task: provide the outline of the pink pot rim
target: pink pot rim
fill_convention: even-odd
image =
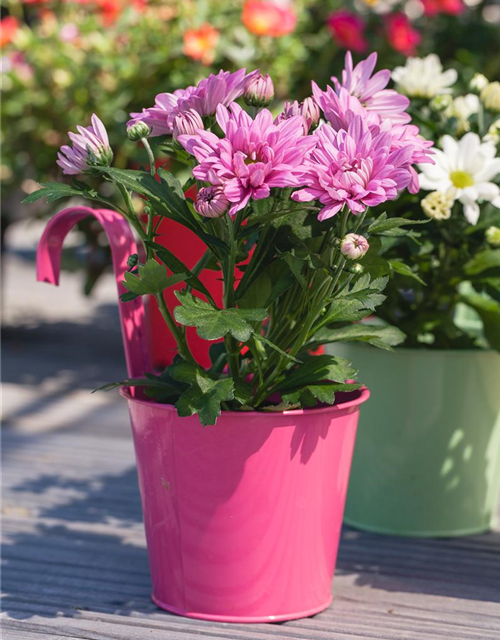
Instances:
[[[368,400],[370,396],[370,392],[367,387],[363,386],[359,389],[348,393],[357,394],[360,396],[342,403],[324,407],[309,409],[296,409],[287,411],[275,412],[253,411],[222,411],[222,415],[235,416],[241,417],[248,416],[261,416],[296,415],[316,415],[324,413],[346,411],[344,410],[359,406]],[[154,407],[165,411],[172,412],[176,411],[175,406],[170,404],[157,403],[151,400],[146,400],[138,398],[134,398],[130,393],[129,388],[124,386],[119,389],[120,395],[129,401],[149,407]]]

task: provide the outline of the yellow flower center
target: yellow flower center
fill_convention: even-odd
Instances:
[[[460,170],[451,172],[450,178],[454,186],[460,189],[464,189],[465,188],[473,185],[474,181],[471,175],[467,172]]]

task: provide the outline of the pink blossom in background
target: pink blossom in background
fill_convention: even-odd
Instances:
[[[292,194],[292,199],[301,202],[317,200],[324,205],[318,216],[318,220],[325,220],[337,214],[345,204],[355,214],[362,212],[368,207],[378,205],[386,201],[395,199],[400,191],[410,184],[412,177],[409,169],[413,150],[411,146],[391,152],[391,133],[381,131],[379,127],[368,127],[361,116],[355,116],[350,123],[347,130],[342,129],[338,131],[327,125],[320,127],[313,137],[318,139],[316,147],[311,151],[303,178],[306,187]]]
[[[266,109],[261,110],[253,120],[237,103],[232,103],[228,108],[219,104],[216,114],[217,122],[226,136],[221,139],[211,132],[201,131],[195,136],[180,136],[179,141],[190,154],[194,155],[199,164],[193,170],[193,175],[199,180],[208,181],[211,185],[222,187],[224,194],[232,204],[229,210],[230,216],[245,207],[250,199],[263,199],[269,196],[271,187],[279,188],[300,186],[304,168],[304,158],[317,142],[316,136],[304,136],[303,118],[299,115],[274,125],[272,113]]]
[[[243,7],[242,18],[242,22],[249,31],[254,34],[260,36],[281,37],[294,31],[297,21],[297,16],[294,10],[291,2],[286,2],[275,0],[246,0]]]
[[[75,40],[79,36],[80,32],[77,26],[73,23],[67,23],[60,28],[59,35],[60,39],[64,42],[71,42]]]
[[[376,113],[382,120],[389,119],[394,123],[408,123],[412,118],[405,112],[411,102],[408,98],[391,89],[386,89],[391,77],[391,71],[386,69],[373,73],[377,60],[377,53],[373,53],[354,67],[351,52],[347,51],[345,58],[345,67],[342,73],[342,83],[335,77],[331,78],[338,93],[341,87],[345,88],[349,93],[359,99],[365,109]]]
[[[455,15],[459,15],[466,10],[466,6],[462,0],[422,0],[424,8],[424,14],[431,17],[440,14]]]
[[[407,56],[416,54],[416,48],[422,39],[421,33],[414,29],[409,19],[404,13],[396,12],[386,17],[386,32],[388,42],[393,49]]]
[[[100,119],[94,113],[91,118],[91,125],[86,127],[77,126],[78,134],[70,132],[68,134],[73,146],[63,145],[58,153],[58,158],[57,163],[66,175],[76,175],[87,171],[92,165],[97,166],[109,165],[113,158],[106,129]]]
[[[342,47],[360,53],[368,50],[368,43],[364,35],[366,26],[364,20],[359,16],[347,10],[338,10],[330,15],[327,19],[326,23],[336,42]]]

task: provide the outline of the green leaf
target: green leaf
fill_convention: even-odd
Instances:
[[[403,276],[409,277],[415,280],[421,284],[425,286],[426,283],[418,276],[418,274],[413,271],[410,266],[398,260],[394,259],[389,261],[389,263],[392,267],[393,271]]]
[[[146,244],[153,249],[160,260],[175,274],[184,274],[186,283],[194,289],[204,294],[210,301],[214,302],[211,294],[209,291],[197,276],[191,272],[189,268],[169,250],[156,242],[151,241],[147,241]]]
[[[207,340],[215,340],[224,336],[229,333],[240,342],[247,342],[254,331],[251,322],[261,322],[267,318],[267,311],[263,309],[239,309],[235,308],[223,309],[216,309],[186,291],[176,292],[177,298],[182,306],[175,307],[174,312],[175,319],[181,324],[187,326],[195,326],[200,337]]]
[[[464,270],[466,275],[473,276],[500,267],[500,249],[493,250],[487,249],[480,252],[465,264]]]
[[[185,362],[179,362],[168,367],[169,375],[175,380],[189,385],[188,389],[182,393],[176,403],[177,412],[180,417],[185,417],[197,414],[203,426],[214,425],[221,413],[221,402],[233,400],[235,396],[233,380],[229,377],[217,377],[210,374],[199,367]]]
[[[480,317],[483,323],[484,330],[484,334],[490,345],[495,350],[500,351],[500,303],[492,299],[480,294],[470,293],[471,294],[461,295],[459,300],[473,309]]]
[[[303,407],[315,407],[318,403],[333,405],[335,401],[335,392],[347,392],[359,389],[361,385],[357,383],[332,383],[326,382],[320,384],[308,385],[302,389],[294,392],[282,395],[283,401],[293,404],[298,403]]]
[[[384,290],[388,281],[388,277],[377,278],[372,280],[369,274],[364,274],[351,286],[346,288],[327,306],[324,314],[316,325],[313,330],[317,331],[324,326],[339,322],[350,322],[360,320],[369,315],[385,300],[385,296],[379,292]]]
[[[392,347],[402,343],[406,337],[404,333],[397,328],[392,326],[383,326],[371,325],[364,323],[356,323],[334,328],[325,328],[319,331],[314,337],[314,344],[324,344],[342,341],[343,342],[355,341],[366,342],[382,349],[391,350]]]
[[[271,341],[260,334],[255,332],[254,335],[255,338],[264,344],[268,345],[270,348],[276,351],[291,361],[295,362],[300,364],[302,361],[292,356]]]
[[[395,217],[396,218],[388,218],[386,213],[383,213],[374,220],[367,229],[368,234],[391,236],[406,235],[408,232],[399,228],[409,225],[426,224],[431,221],[427,219],[423,220],[413,220]]]
[[[344,383],[346,380],[355,378],[357,372],[346,359],[330,355],[320,355],[316,356],[311,356],[300,365],[286,374],[286,379],[277,386],[276,390],[282,393],[286,392],[290,392],[301,389],[313,383],[322,382],[335,382]]]
[[[88,199],[105,203],[115,208],[112,202],[98,193],[95,189],[92,189],[83,183],[79,182],[72,185],[70,184],[54,182],[49,182],[45,183],[41,183],[41,188],[25,197],[22,202],[24,204],[30,204],[42,198],[46,198],[47,202],[51,203],[63,198],[67,198],[77,196]]]
[[[138,295],[152,294],[154,295],[159,294],[168,287],[185,280],[185,274],[177,274],[168,278],[167,269],[154,259],[150,259],[145,264],[138,267],[138,276],[130,272],[125,272],[123,284],[131,293]]]

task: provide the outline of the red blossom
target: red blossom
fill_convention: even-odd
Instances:
[[[261,36],[280,37],[291,33],[295,28],[297,21],[297,16],[293,9],[289,6],[281,6],[271,0],[246,0],[244,4],[242,16],[242,22],[248,30],[256,35]]]
[[[439,14],[458,15],[462,13],[466,10],[466,6],[462,0],[422,0],[424,8],[424,14],[431,17]]]
[[[415,55],[417,45],[421,42],[422,36],[412,25],[409,19],[404,13],[396,12],[387,17],[386,27],[387,39],[390,46],[395,50],[407,56]]]
[[[330,15],[327,19],[326,23],[336,42],[342,47],[360,53],[368,50],[368,43],[364,34],[366,25],[363,19],[359,16],[347,10],[338,10]]]
[[[0,22],[0,47],[4,47],[12,42],[19,28],[19,21],[15,17],[11,16],[5,16]]]

